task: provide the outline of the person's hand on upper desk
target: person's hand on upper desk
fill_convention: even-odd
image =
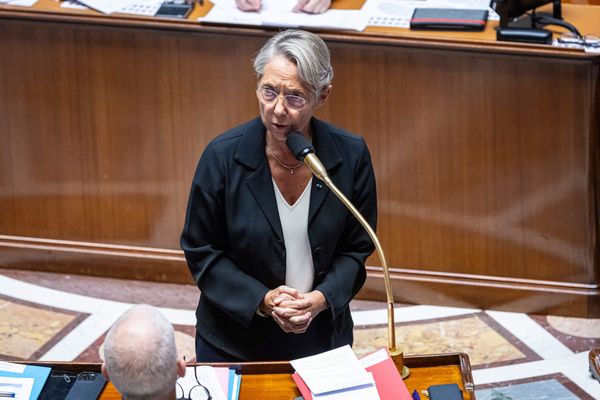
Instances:
[[[240,10],[245,11],[257,11],[260,9],[261,5],[261,1],[259,0],[235,0],[236,5]]]
[[[328,10],[331,5],[331,0],[298,0],[297,4],[292,11],[297,12],[303,12],[313,14],[317,14],[322,13]],[[261,6],[261,0],[235,0],[238,8],[243,11],[258,11]]]
[[[323,13],[329,9],[331,5],[331,0],[298,0],[296,7],[292,10],[295,12],[299,12],[299,11],[312,14],[318,14]]]

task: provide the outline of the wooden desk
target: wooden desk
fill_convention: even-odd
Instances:
[[[598,195],[600,108],[600,55],[536,45],[495,42],[492,22],[483,33],[439,33],[370,28],[365,32],[324,32],[335,70],[334,89],[330,100],[319,112],[319,117],[365,136],[371,150],[378,182],[379,220],[378,233],[390,264],[395,298],[400,302],[600,317]],[[187,22],[104,15],[91,11],[67,11],[51,0],[41,0],[33,9],[0,6],[0,266],[166,281],[192,282],[178,244],[191,178],[200,153],[210,139],[229,128],[258,115],[250,58],[273,32],[263,29],[205,26],[195,21],[208,7],[198,8]],[[599,33],[600,7],[565,3],[564,16],[586,33]],[[369,275],[362,298],[384,299],[379,260],[370,258]],[[335,3],[339,8],[357,3],[343,0]]]
[[[405,382],[410,391],[427,389],[430,385],[445,383],[457,383],[461,389],[465,400],[475,400],[474,385],[468,356],[463,353],[405,357],[405,363],[410,369],[411,373]],[[292,367],[286,362],[272,362],[268,363],[246,363],[234,364],[243,375],[239,400],[254,400],[258,399],[281,400],[291,400],[300,395],[291,377]],[[100,371],[100,364],[72,363],[35,363],[41,365],[52,366],[56,369],[70,371]],[[99,400],[120,400],[120,396],[114,387],[109,382]],[[212,364],[222,366],[226,364]]]

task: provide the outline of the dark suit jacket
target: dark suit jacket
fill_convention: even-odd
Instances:
[[[197,333],[213,345],[243,360],[260,360],[298,357],[352,343],[353,324],[349,309],[349,302],[362,286],[366,277],[364,262],[374,249],[372,242],[360,224],[329,189],[318,178],[313,178],[310,201],[308,233],[314,261],[314,288],[323,293],[330,307],[314,319],[306,334],[283,336],[283,342],[294,336],[294,346],[299,348],[290,354],[274,354],[267,350],[276,336],[281,341],[281,329],[272,319],[259,317],[254,313],[267,292],[285,283],[285,248],[272,179],[265,153],[265,128],[259,117],[221,135],[208,144],[201,157],[193,180],[181,242],[191,274],[202,293],[197,310]],[[364,140],[332,125],[313,118],[311,122],[314,149],[336,185],[355,205],[374,228],[376,223],[376,188],[370,155]]]

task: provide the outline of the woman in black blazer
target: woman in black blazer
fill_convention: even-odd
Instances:
[[[353,324],[348,305],[366,279],[365,261],[375,248],[360,224],[328,188],[294,157],[284,142],[291,132],[299,131],[310,140],[333,181],[354,204],[374,228],[376,223],[376,186],[370,155],[363,139],[313,117],[314,111],[326,101],[331,91],[332,70],[327,47],[318,36],[305,31],[289,30],[275,34],[256,55],[254,65],[258,78],[257,91],[260,117],[224,133],[208,144],[201,157],[193,180],[181,242],[192,275],[202,294],[197,309],[196,350],[198,362],[269,360],[287,360],[314,354],[352,343]]]

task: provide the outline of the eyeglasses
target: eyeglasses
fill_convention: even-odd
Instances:
[[[308,100],[305,98],[297,95],[293,95],[283,95],[285,102],[285,104],[288,108],[296,110],[301,109],[305,105]],[[273,103],[279,98],[280,94],[269,88],[264,87],[256,90],[260,98],[264,103],[269,104]]]
[[[186,398],[184,390],[180,383],[176,381],[176,400],[212,400],[212,397],[208,388],[201,384],[198,379],[197,372],[197,365],[194,368],[194,376],[197,384],[191,387],[188,392],[188,396]]]
[[[596,48],[600,48],[600,38],[595,36],[588,35],[584,36],[579,36],[571,32],[566,32],[561,34],[557,41],[558,43],[563,45],[577,47]]]

